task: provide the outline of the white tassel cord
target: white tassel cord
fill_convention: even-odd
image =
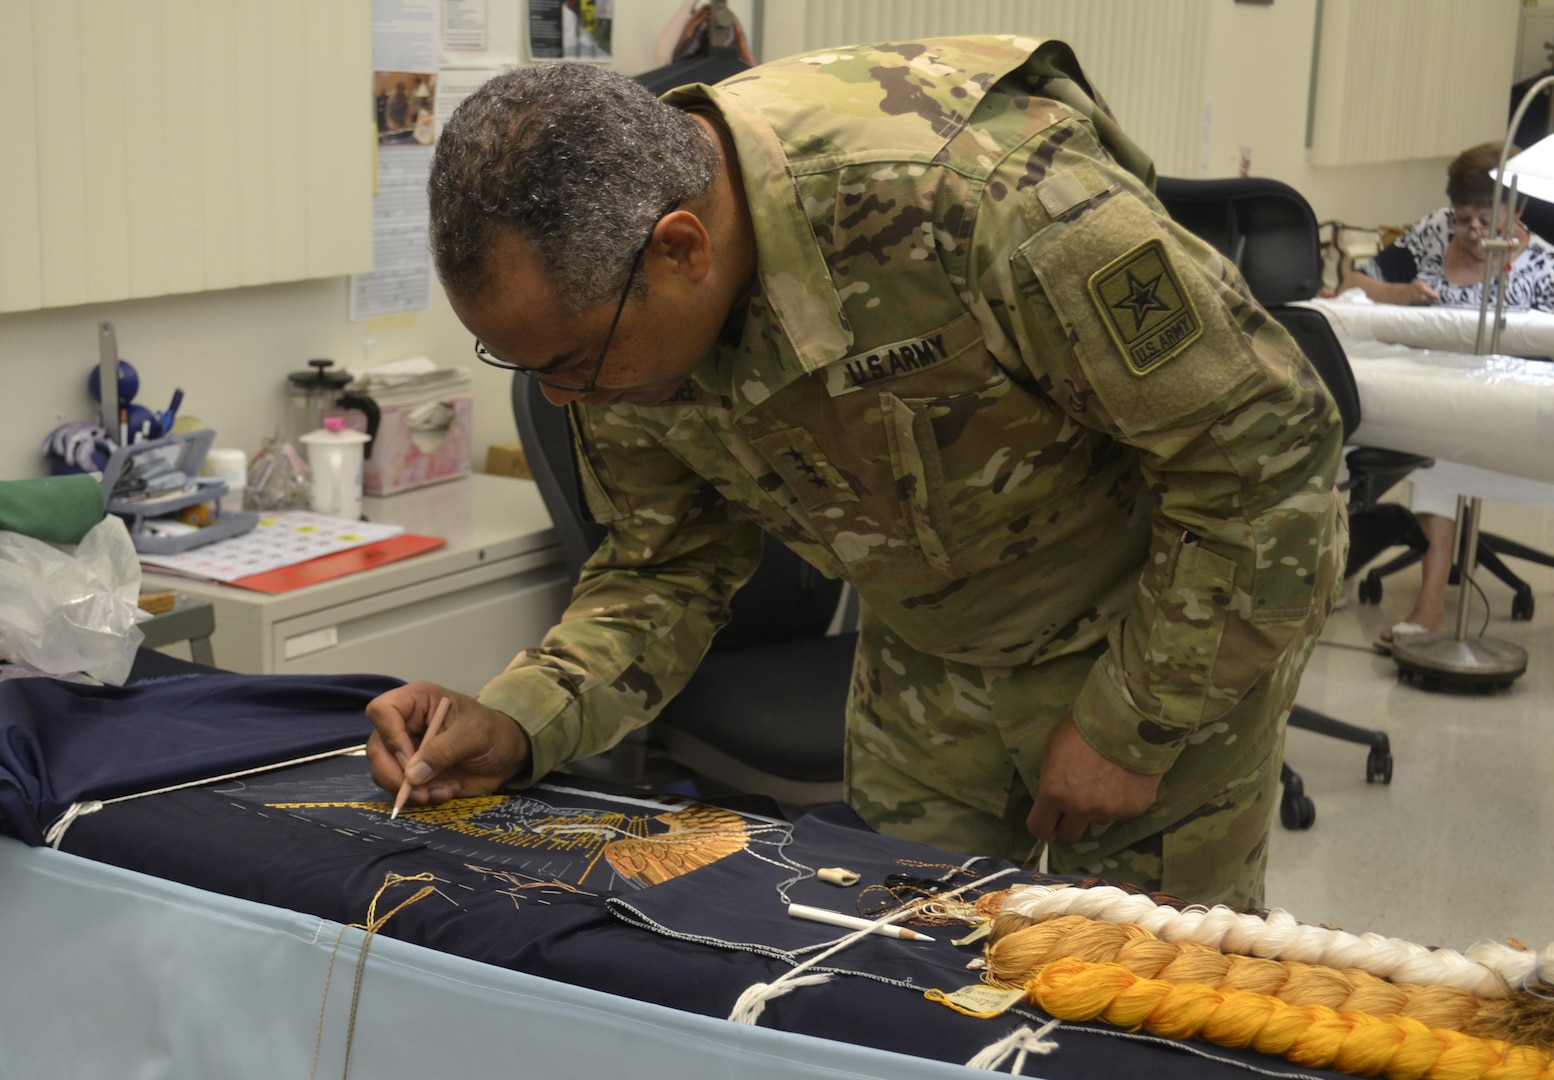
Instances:
[[[806,970],[868,936],[877,928],[892,924],[916,912],[923,904],[949,899],[964,892],[982,887],[995,880],[1022,871],[1019,867],[1010,867],[949,892],[917,901],[877,919],[868,926],[840,939],[827,949],[785,972],[770,983],[757,983],[744,990],[727,1019],[736,1023],[754,1025],[764,1009],[766,1003],[800,986],[817,985],[830,980],[831,974],[803,975]]]
[[[1058,1050],[1058,1042],[1045,1037],[1059,1026],[1061,1020],[1053,1019],[1040,1028],[1034,1030],[1028,1026],[1018,1028],[1005,1037],[980,1051],[966,1063],[967,1067],[989,1071],[1000,1071],[1008,1059],[1014,1058],[1009,1070],[1012,1075],[1021,1075],[1028,1055],[1044,1056]]]
[[[807,974],[789,978],[790,972],[771,983],[756,983],[747,988],[737,1000],[729,1018],[732,1022],[754,1026],[763,1012],[767,1002],[782,996],[802,986],[817,985],[830,981],[832,977],[830,973]]]
[[[1137,924],[1165,941],[1195,943],[1227,953],[1358,969],[1395,982],[1458,987],[1484,998],[1503,998],[1541,982],[1554,986],[1554,945],[1532,952],[1494,943],[1480,943],[1465,954],[1447,949],[1434,949],[1373,933],[1359,935],[1298,922],[1287,910],[1271,909],[1266,919],[1222,906],[1176,909],[1112,886],[1086,888],[1038,885],[1017,889],[1004,898],[1002,912],[1038,919],[1074,914],[1108,922]]]
[[[363,751],[365,744],[352,746],[277,763],[267,764],[214,777],[205,778],[105,800],[86,800],[74,803],[45,831],[45,843],[57,850],[70,826],[80,817],[100,811],[107,805],[225,781],[337,756],[343,756]]]

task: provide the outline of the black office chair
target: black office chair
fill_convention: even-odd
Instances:
[[[750,65],[744,61],[735,46],[710,46],[703,54],[674,62],[635,76],[635,80],[657,96],[680,86],[695,83],[713,84],[749,69]]]
[[[1511,613],[1513,620],[1531,620],[1535,611],[1535,599],[1531,587],[1505,564],[1501,556],[1508,556],[1554,568],[1554,556],[1500,535],[1480,531],[1478,535],[1477,563],[1513,590]],[[1361,603],[1379,603],[1383,595],[1382,579],[1420,561],[1429,544],[1420,532],[1406,543],[1410,549],[1388,561],[1371,568],[1359,582],[1357,594]],[[1459,584],[1460,554],[1454,558],[1449,584]]]
[[[637,785],[666,779],[651,772],[665,759],[689,773],[704,796],[755,792],[799,808],[842,798],[845,710],[857,631],[827,634],[842,604],[844,585],[826,578],[775,539],[766,536],[759,570],[733,598],[731,617],[688,685],[669,703],[650,726],[638,730],[609,753],[573,765],[583,774]],[[557,530],[565,562],[573,580],[606,531],[589,519],[579,491],[568,411],[545,402],[537,381],[515,374],[511,404],[533,476]]]
[[[1316,296],[1320,281],[1320,244],[1316,219],[1305,199],[1290,186],[1267,178],[1190,180],[1161,177],[1156,192],[1173,219],[1230,258],[1241,271],[1254,295],[1290,332],[1319,373],[1339,409],[1346,439],[1358,425],[1361,413],[1358,392],[1346,357],[1326,318],[1319,311],[1287,305]],[[1352,543],[1345,576],[1353,574],[1387,548],[1422,535],[1407,508],[1375,501],[1412,470],[1434,464],[1431,458],[1381,448],[1352,448],[1345,457],[1350,476],[1343,486],[1349,499]],[[1391,783],[1393,762],[1387,733],[1345,723],[1300,705],[1292,707],[1289,725],[1370,747],[1365,773],[1368,782]],[[1279,817],[1287,829],[1308,829],[1315,821],[1315,809],[1298,774],[1285,763],[1280,773],[1284,788]]]

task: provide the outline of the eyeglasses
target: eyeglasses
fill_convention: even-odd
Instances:
[[[1450,208],[1447,212],[1447,220],[1449,229],[1454,232],[1463,232],[1476,231],[1482,233],[1492,233],[1496,228],[1491,222],[1488,210],[1476,213],[1463,211],[1456,208]]]
[[[643,244],[636,251],[619,301],[603,345],[593,368],[587,379],[580,383],[574,379],[553,376],[544,371],[500,360],[493,356],[478,339],[474,344],[474,351],[478,360],[490,366],[519,373],[533,379],[543,385],[566,392],[588,394],[595,389],[622,313],[633,286],[636,274],[650,246],[658,224],[679,206],[678,200],[662,212],[654,221]]]

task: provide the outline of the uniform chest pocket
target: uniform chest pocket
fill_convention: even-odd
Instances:
[[[973,392],[948,397],[916,398],[880,393],[879,404],[898,501],[909,532],[926,562],[942,575],[951,576],[978,568],[976,559],[956,558],[1001,531],[999,527],[1028,510],[1032,493],[1025,484],[1031,473],[1019,450],[1031,433],[1032,401],[1006,377],[999,377]]]

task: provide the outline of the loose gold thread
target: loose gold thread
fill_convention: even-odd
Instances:
[[[364,930],[356,968],[346,1036],[342,1080],[348,1076],[349,1064],[360,993],[368,951],[373,936],[398,912],[438,891],[434,885],[425,885],[379,918],[376,913],[378,901],[389,887],[400,883],[414,881],[428,882],[438,880],[429,872],[406,876],[390,871],[370,902],[365,922],[341,926],[330,953],[316,1030],[312,1064],[310,1068],[310,1080],[315,1077],[322,1037],[325,1012],[335,958],[345,930],[351,928]]]
[[[955,864],[933,863],[920,860],[898,857],[892,861],[898,865],[908,866],[925,869],[938,869],[947,871],[946,877],[952,876],[956,873],[964,873],[969,875],[973,873],[967,866]]]
[[[534,879],[528,882],[521,881],[519,875],[512,872],[481,867],[473,864],[465,864],[465,868],[476,873],[497,878],[517,889],[542,888],[552,888],[584,896],[595,896],[599,894],[581,889],[558,879],[547,880],[541,879]]]

